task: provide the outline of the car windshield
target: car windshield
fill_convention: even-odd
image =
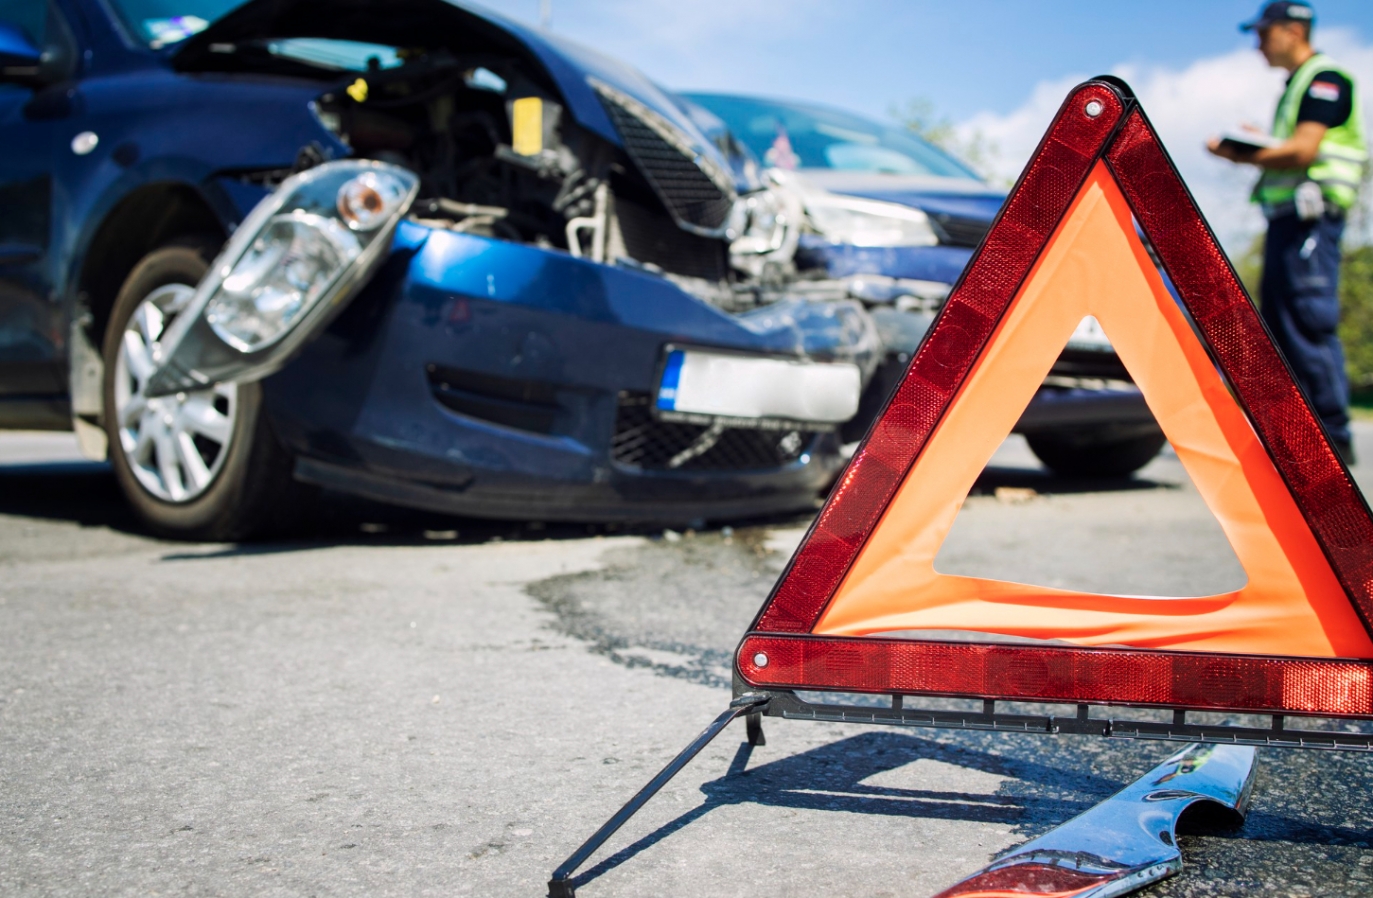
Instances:
[[[821,169],[979,179],[976,173],[957,159],[906,130],[884,125],[852,114],[824,107],[735,96],[687,93],[688,97],[716,114],[727,124],[734,136],[768,165],[789,169]]]
[[[158,48],[178,43],[207,28],[211,23],[244,4],[247,0],[111,0],[128,28],[152,47]],[[277,39],[268,43],[266,48],[273,54],[329,69],[362,71],[379,67],[386,68],[401,64],[396,49],[388,46],[348,40],[306,38]]]
[[[112,5],[124,23],[135,36],[155,48],[179,42],[205,29],[211,23],[244,4],[247,0],[111,0]]]

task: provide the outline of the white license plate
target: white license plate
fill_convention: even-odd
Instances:
[[[1068,348],[1108,351],[1112,350],[1111,344],[1100,324],[1094,316],[1087,316],[1079,324],[1067,342]]]
[[[669,352],[655,402],[659,411],[747,419],[779,419],[830,424],[844,423],[857,412],[861,390],[861,375],[857,366],[846,363],[821,363],[676,349]]]

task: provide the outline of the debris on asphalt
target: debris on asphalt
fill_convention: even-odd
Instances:
[[[1033,500],[1039,496],[1038,492],[1034,488],[1022,487],[1000,486],[995,489],[994,495],[997,501],[1003,504],[1022,504]]]

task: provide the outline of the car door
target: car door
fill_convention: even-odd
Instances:
[[[48,90],[40,90],[30,83],[0,80],[0,209],[5,211],[0,217],[0,398],[57,394],[65,391],[63,362],[65,323],[53,290],[51,247],[53,227],[53,179],[51,170],[55,125],[62,116],[63,101],[52,102]],[[0,0],[0,21],[17,26],[36,46],[46,50],[57,44],[50,57],[70,58],[70,33],[56,17],[60,14],[49,0]]]

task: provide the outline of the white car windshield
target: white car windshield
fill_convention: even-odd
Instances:
[[[206,29],[211,23],[244,4],[247,0],[110,0],[128,29],[151,47],[158,48],[176,44]],[[346,40],[311,38],[287,38],[266,42],[265,46],[272,54],[328,69],[361,71],[397,66],[401,62],[395,48],[377,44]]]
[[[130,32],[137,38],[156,48],[179,42],[205,29],[211,23],[244,4],[247,0],[109,0]]]
[[[838,110],[805,104],[727,95],[691,93],[685,96],[722,118],[734,136],[766,164],[785,169],[824,169],[907,175],[936,176],[980,180],[977,174],[958,159],[902,128],[889,126]]]

